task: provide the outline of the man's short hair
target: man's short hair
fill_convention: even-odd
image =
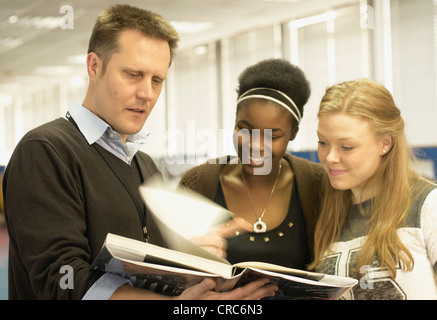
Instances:
[[[121,31],[128,29],[141,31],[144,35],[152,38],[166,40],[169,45],[171,57],[170,64],[173,59],[179,38],[178,34],[174,27],[166,20],[162,16],[147,10],[127,5],[114,5],[104,10],[98,17],[94,26],[89,42],[88,53],[93,52],[97,54],[103,61],[103,73],[106,69],[106,65],[110,58],[118,49],[118,37]]]

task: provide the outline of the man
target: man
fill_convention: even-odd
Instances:
[[[7,167],[4,180],[5,213],[10,238],[9,259],[9,299],[161,299],[166,297],[153,292],[132,287],[125,278],[91,270],[90,265],[100,250],[108,232],[140,240],[145,239],[157,244],[165,243],[147,214],[138,192],[138,186],[158,171],[150,157],[139,151],[147,136],[141,130],[159,96],[178,41],[178,34],[167,21],[154,13],[125,5],[117,5],[107,9],[98,17],[90,39],[87,60],[89,87],[82,105],[72,104],[66,118],[55,120],[31,131],[18,144]],[[227,293],[214,292],[215,281],[208,279],[186,290],[180,297],[184,299],[241,299],[256,299],[273,294],[276,287],[261,280]],[[62,285],[63,270],[73,269],[74,283],[67,286]]]

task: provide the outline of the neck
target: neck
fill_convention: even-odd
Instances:
[[[366,188],[365,190],[361,188],[353,188],[352,190],[351,188],[352,196],[352,203],[355,204],[359,204],[364,202],[374,197],[375,194],[374,193],[371,188]]]
[[[112,129],[120,134],[123,143],[125,146],[127,139],[128,135],[122,134],[115,129],[114,128],[113,126],[95,111],[95,108],[91,107],[95,105],[93,102],[93,100],[91,98],[93,95],[89,93],[89,89],[82,103],[82,106],[86,108],[93,113],[111,127]]]

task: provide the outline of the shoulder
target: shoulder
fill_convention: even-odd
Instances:
[[[427,217],[433,216],[435,218],[431,219],[434,220],[436,224],[437,222],[437,185],[434,185],[434,187],[426,196],[421,207],[421,212],[422,218]],[[423,222],[422,220],[422,224],[423,226]]]
[[[151,156],[146,153],[141,151],[137,151],[136,155],[135,153],[135,158],[137,162],[139,169],[140,170],[142,174],[144,179],[146,180],[151,177],[158,177],[159,180],[163,179],[162,178],[161,172],[159,170],[155,162],[152,158]]]
[[[65,118],[60,118],[44,124],[31,130],[23,136],[16,148],[19,149],[31,143],[34,144],[43,144],[48,145],[55,149],[62,151],[77,149],[79,151],[83,151],[84,143],[88,144],[86,140],[79,130]]]
[[[44,150],[49,153],[64,154],[68,157],[71,157],[71,153],[83,153],[84,149],[84,143],[88,144],[85,139],[79,131],[67,120],[63,118],[59,118],[33,129],[26,133],[17,145],[14,151],[14,154],[20,154],[22,155],[31,154],[33,159],[43,156]]]
[[[437,185],[425,179],[417,179],[414,184],[412,188],[412,194],[413,200],[416,206],[420,209],[425,205],[431,203],[436,203],[437,197]]]
[[[217,159],[212,159],[202,164],[189,169],[184,173],[181,179],[181,184],[189,185],[198,183],[206,179],[209,179],[214,177],[218,177],[226,164],[227,163],[222,163],[222,158],[215,158]]]
[[[323,170],[321,164],[302,158],[296,156],[288,153],[286,153],[285,155],[284,153],[284,158],[294,166],[300,167],[311,168],[315,170]]]
[[[412,202],[406,221],[406,225],[410,227],[417,227],[425,225],[423,220],[432,215],[436,216],[437,200],[437,185],[436,185],[425,180],[417,180],[412,188]]]
[[[24,135],[21,141],[26,141],[35,140],[51,142],[51,141],[55,142],[59,140],[63,140],[66,136],[70,136],[75,133],[75,135],[80,135],[80,132],[70,123],[66,119],[62,118],[57,119],[52,121],[44,124],[33,129]]]
[[[421,211],[420,227],[423,233],[423,236],[427,250],[427,254],[433,265],[434,272],[437,274],[437,232],[436,234],[437,226],[437,188],[433,188],[431,192],[429,192],[424,201]]]
[[[210,198],[214,198],[217,188],[221,173],[227,162],[228,157],[224,157],[220,158],[212,159],[202,164],[192,168],[186,171],[181,178],[180,182],[180,186],[187,187],[196,191]]]
[[[323,168],[321,164],[310,161],[287,153],[283,156],[289,163],[294,173],[298,177],[305,177],[309,179],[313,178],[314,179],[322,179],[325,173]]]
[[[154,161],[150,155],[142,151],[138,151],[135,155],[138,159],[141,162],[145,164],[151,164],[155,166],[156,166],[155,162]]]

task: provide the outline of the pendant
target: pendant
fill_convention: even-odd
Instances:
[[[257,233],[261,233],[266,232],[267,228],[266,224],[259,218],[257,222],[254,223],[253,228],[254,232]]]

